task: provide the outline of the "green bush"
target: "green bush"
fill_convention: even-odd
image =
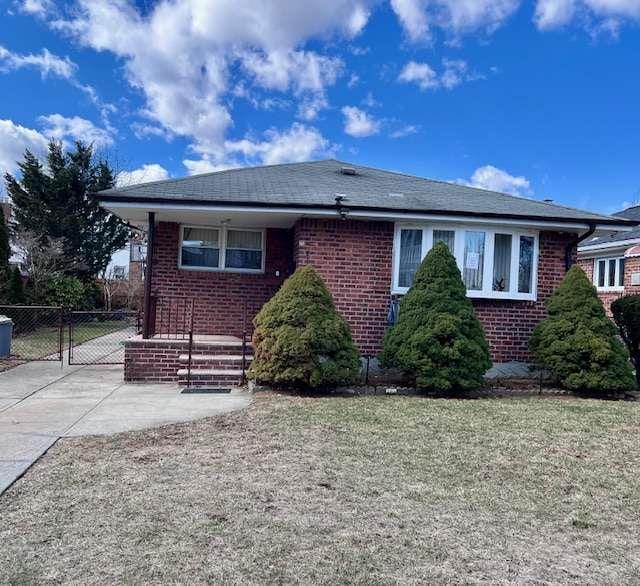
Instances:
[[[483,375],[491,366],[489,351],[482,326],[475,314],[454,258],[445,243],[437,243],[428,254],[417,271],[411,288],[401,301],[398,322],[385,334],[381,363],[384,367],[396,367],[415,377],[417,387],[432,390],[473,389],[483,385]]]
[[[533,358],[538,365],[549,370],[566,389],[605,392],[629,390],[634,387],[634,379],[627,351],[618,338],[615,326],[607,316],[595,289],[582,269],[576,265],[569,270],[562,282],[546,303],[548,315],[536,328],[530,341],[530,347]]]
[[[76,310],[84,307],[85,299],[85,285],[80,279],[70,276],[60,276],[50,279],[44,286],[40,302],[45,305],[59,306],[71,310]]]
[[[636,373],[636,382],[639,389],[640,387],[640,295],[627,295],[613,302],[611,306],[612,314],[631,357]]]
[[[259,382],[277,385],[298,385],[312,388],[325,387],[352,383],[357,376],[360,368],[359,356],[355,347],[346,321],[336,310],[331,296],[321,278],[313,268],[306,266],[296,269],[294,274],[285,281],[280,289],[262,308],[254,320],[253,342],[254,346],[254,358],[248,376]]]

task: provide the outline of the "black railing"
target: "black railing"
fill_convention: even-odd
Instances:
[[[193,330],[193,326],[195,306],[195,300],[191,298],[178,298],[154,297],[151,301],[150,306],[152,331],[150,337],[167,339],[188,340],[190,334]]]

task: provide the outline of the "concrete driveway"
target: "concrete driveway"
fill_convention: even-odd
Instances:
[[[123,366],[60,366],[60,363],[33,362],[22,365],[0,374],[0,494],[18,478],[52,445],[62,436],[102,435],[147,428],[220,414],[246,407],[251,400],[248,392],[236,390],[224,395],[204,394],[180,394],[178,386],[162,384],[137,385],[123,384]]]

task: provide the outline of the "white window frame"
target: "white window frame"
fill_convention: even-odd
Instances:
[[[620,263],[625,260],[625,256],[618,256],[599,257],[593,258],[593,283],[597,290],[601,292],[624,292],[624,285],[618,285],[620,272]],[[615,260],[616,264],[616,285],[612,286],[608,286],[610,274],[610,261]],[[599,286],[599,280],[600,272],[599,268],[600,262],[605,262],[604,286]],[[624,282],[624,268],[623,270],[623,284]]]
[[[246,228],[237,226],[217,225],[199,225],[181,224],[178,252],[178,266],[179,270],[218,272],[263,274],[265,271],[266,243],[266,229],[262,228]],[[182,251],[184,235],[184,231],[189,228],[219,230],[219,262],[218,267],[213,267],[187,266],[182,264]],[[258,269],[240,268],[226,268],[227,230],[252,232],[261,234],[261,267]]]
[[[422,260],[433,246],[433,230],[447,230],[455,232],[455,248],[453,252],[458,266],[462,272],[465,244],[465,231],[478,231],[485,232],[485,244],[483,274],[483,290],[467,290],[467,297],[474,298],[537,301],[538,264],[539,260],[539,232],[525,229],[516,229],[504,226],[468,224],[414,223],[397,222],[395,225],[392,261],[392,277],[391,292],[395,295],[404,295],[410,288],[399,286],[400,246],[401,230],[411,229],[416,230],[422,230]],[[509,291],[493,291],[493,277],[495,234],[508,234],[512,236],[511,267],[510,284],[513,290]],[[534,248],[532,272],[532,285],[530,293],[521,293],[517,291],[519,278],[520,240],[521,236],[534,238]]]

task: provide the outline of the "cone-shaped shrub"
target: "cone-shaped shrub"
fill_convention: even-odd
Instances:
[[[573,390],[600,391],[621,391],[633,388],[634,378],[627,351],[618,337],[614,324],[606,315],[595,288],[579,265],[574,265],[568,272],[560,285],[546,302],[548,316],[536,328],[530,341],[531,353],[537,364],[549,370],[565,388]]]
[[[332,297],[318,273],[310,265],[296,269],[294,274],[285,281],[280,289],[262,308],[254,320],[253,342],[254,346],[254,358],[248,375],[259,382],[277,385],[298,385],[312,388],[334,386],[353,382],[360,370],[360,360],[346,321],[336,310]]]
[[[612,303],[611,308],[614,319],[618,327],[629,352],[636,371],[636,379],[637,387],[640,388],[640,295],[628,295],[620,298]]]
[[[415,377],[418,387],[431,390],[473,389],[482,385],[485,372],[491,367],[488,347],[482,326],[475,314],[454,257],[444,243],[437,243],[428,254],[417,271],[411,288],[401,301],[397,324],[386,333],[381,360],[383,366],[399,368]]]

